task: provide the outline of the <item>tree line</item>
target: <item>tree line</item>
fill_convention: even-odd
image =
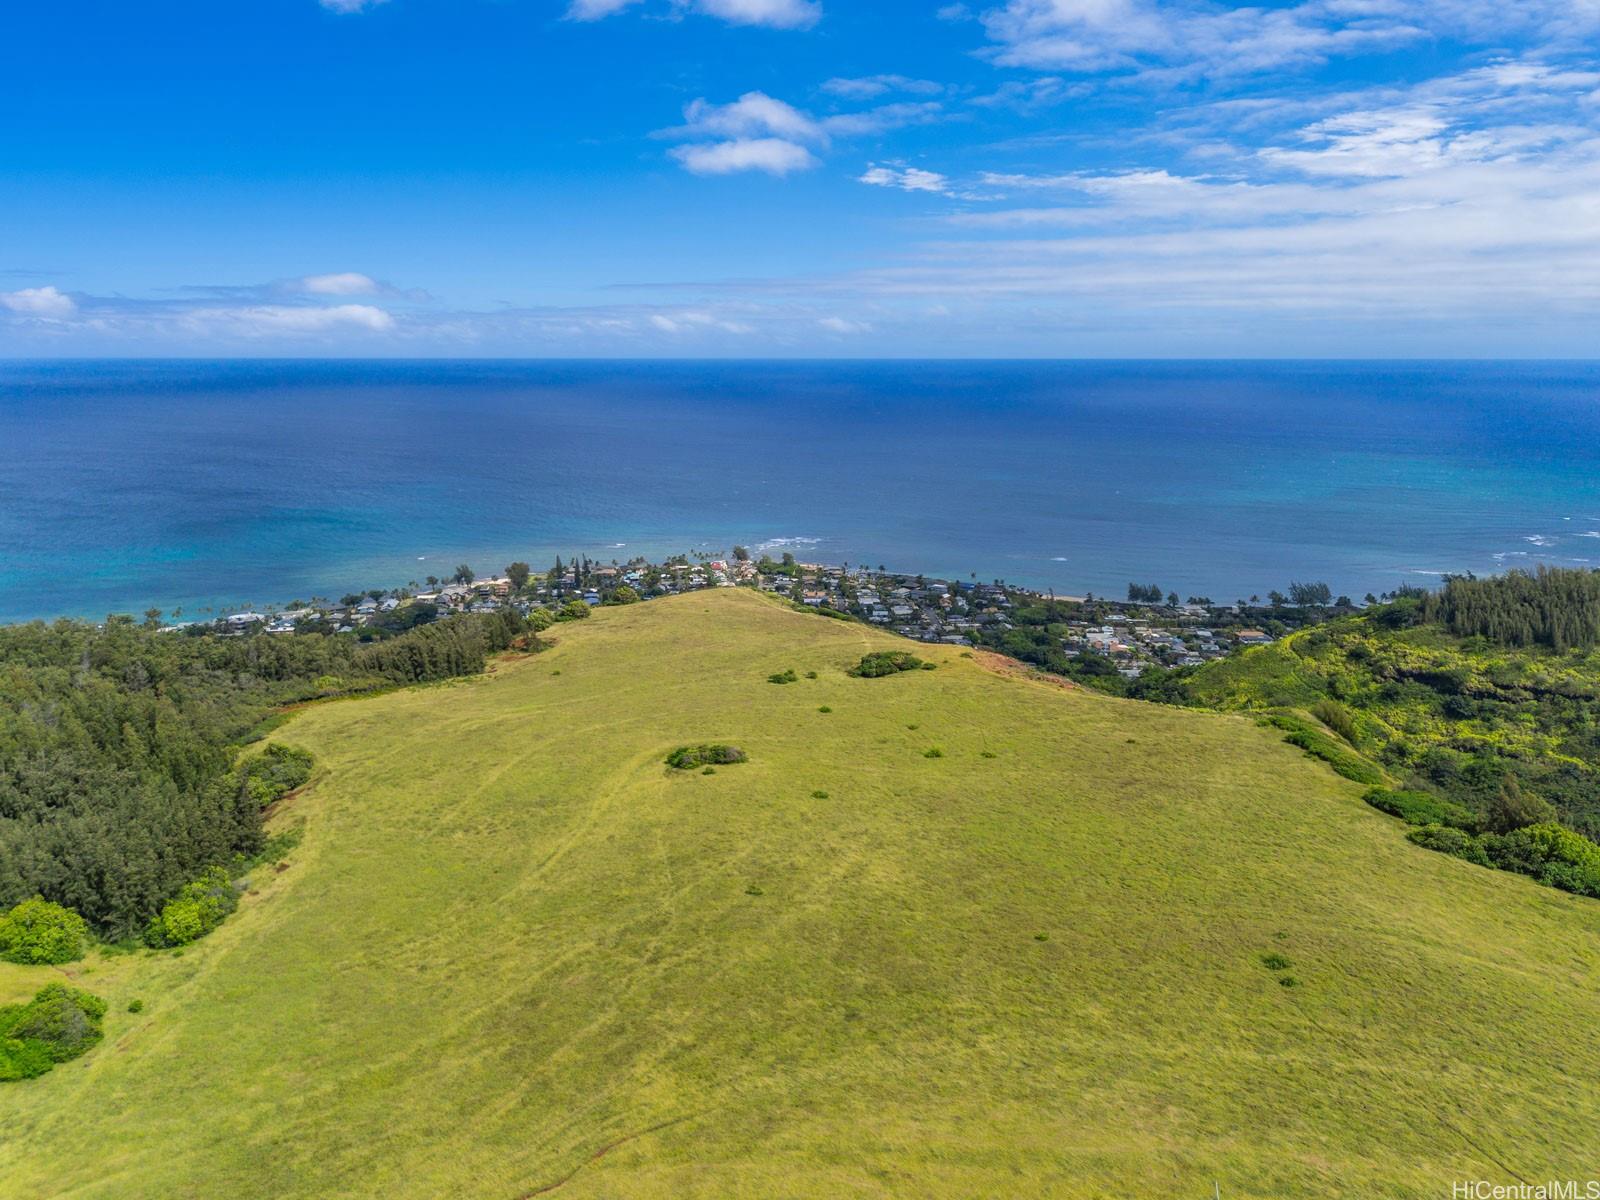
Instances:
[[[1422,601],[1424,618],[1447,627],[1460,637],[1480,636],[1510,647],[1545,646],[1558,652],[1591,648],[1600,643],[1600,572],[1583,569],[1552,568],[1540,565],[1534,573],[1515,571],[1494,578],[1450,577],[1440,592],[1430,594]]]
[[[164,904],[208,868],[254,853],[262,843],[262,777],[239,753],[278,707],[303,700],[477,673],[492,653],[507,649],[527,628],[514,611],[452,617],[373,644],[311,634],[235,636],[154,630],[117,617],[100,626],[73,620],[0,627],[0,910],[36,894],[76,910],[104,937],[123,938],[140,931]]]

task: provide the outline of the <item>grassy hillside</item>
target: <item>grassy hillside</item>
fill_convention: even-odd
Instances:
[[[805,616],[740,591],[613,608],[559,631],[552,651],[504,663],[490,677],[311,707],[277,734],[317,753],[320,777],[273,821],[305,829],[284,870],[263,869],[236,916],[186,953],[94,958],[65,970],[109,1001],[104,1044],[38,1080],[0,1087],[0,1190],[10,1200],[38,1197],[394,1197],[1206,1196],[1370,1195],[1440,1197],[1453,1179],[1566,1176],[1600,1159],[1600,905],[1411,846],[1346,782],[1247,719],[1126,702],[996,673],[951,647],[924,650],[938,669],[856,679],[845,673],[865,652],[905,646],[864,627]],[[750,758],[707,775],[666,769],[668,751],[697,742],[732,743]],[[0,966],[0,1003],[30,996],[56,969]]]

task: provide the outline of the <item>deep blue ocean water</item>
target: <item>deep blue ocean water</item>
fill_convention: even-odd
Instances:
[[[557,553],[609,560],[746,544],[812,558],[1119,595],[1135,580],[1224,601],[1314,579],[1354,595],[1435,580],[1441,572],[1600,561],[1600,364],[1031,362],[1007,363],[147,362],[0,362],[0,620],[181,607],[187,615],[424,579],[466,561],[485,574],[519,557],[542,569]]]

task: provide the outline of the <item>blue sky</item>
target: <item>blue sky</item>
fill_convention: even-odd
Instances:
[[[987,3],[714,0],[55,0],[9,8],[0,40],[0,355],[713,356],[1584,356],[1600,343],[1600,0],[1292,0],[1254,5],[1156,0],[991,0]]]

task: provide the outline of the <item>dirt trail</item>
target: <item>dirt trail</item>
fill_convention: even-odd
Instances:
[[[1080,685],[1060,676],[1054,675],[1017,660],[992,651],[976,649],[971,652],[978,665],[991,672],[1006,677],[1024,679],[1069,691],[1082,690]]]

